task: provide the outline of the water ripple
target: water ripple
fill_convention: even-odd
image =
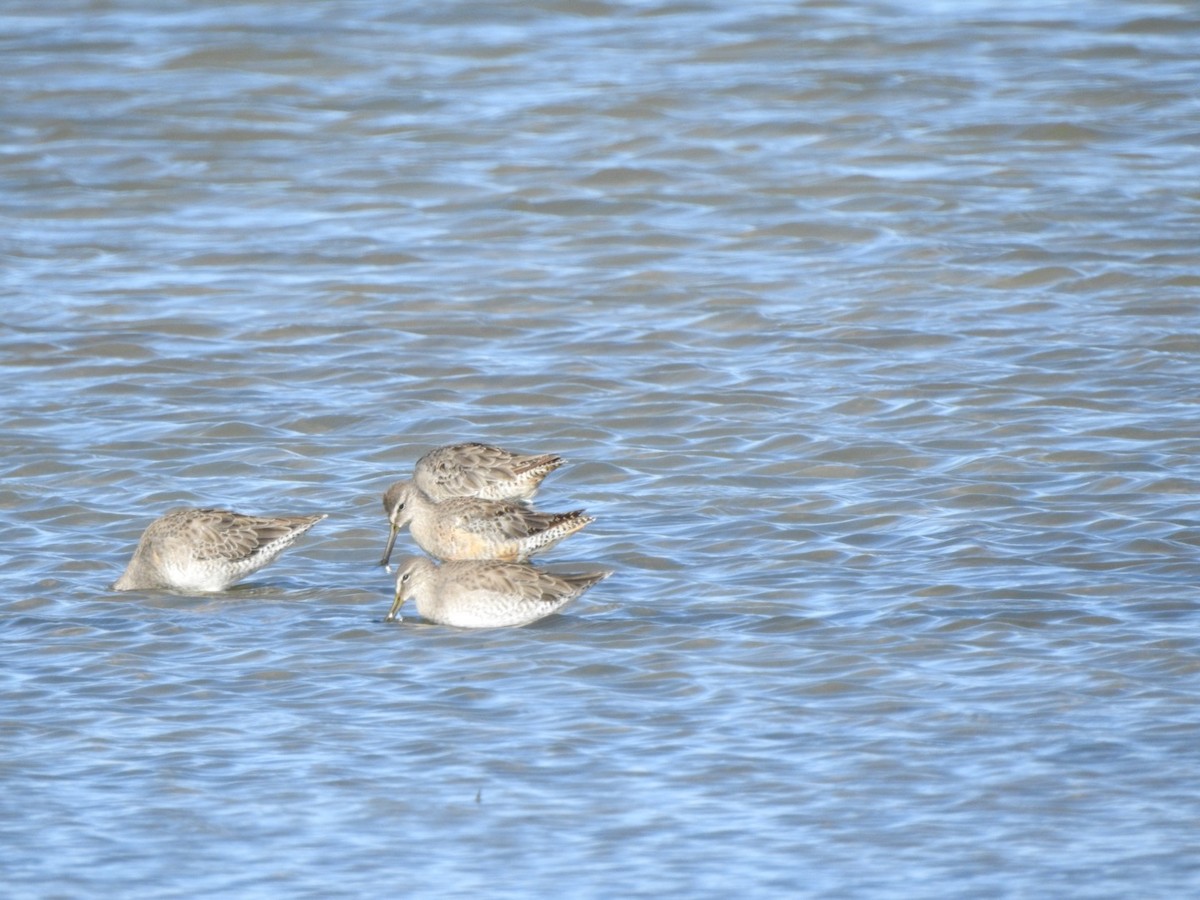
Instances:
[[[272,893],[333,896],[563,893],[578,896],[886,895],[925,885],[938,894],[1193,894],[1195,801],[1180,788],[1195,772],[1200,450],[1193,397],[1200,345],[1196,305],[1194,72],[1195,17],[1185,5],[873,4],[810,6],[579,2],[377,9],[347,0],[287,9],[269,1],[214,8],[126,1],[64,14],[19,3],[0,15],[6,135],[0,154],[6,311],[0,326],[0,535],[5,537],[3,823],[10,890],[134,896]],[[374,564],[387,537],[378,495],[431,445],[471,438],[566,455],[538,503],[590,509],[598,521],[547,558],[552,566],[605,565],[616,574],[565,611],[530,628],[466,633],[410,621],[383,624],[392,579]],[[276,564],[218,598],[107,592],[146,523],[180,503],[331,515]]]

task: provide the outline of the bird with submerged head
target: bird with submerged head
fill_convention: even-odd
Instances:
[[[176,508],[151,523],[144,531],[125,570],[112,586],[115,591],[164,589],[179,592],[222,592],[234,583],[268,565],[327,515],[323,514],[304,516],[254,516],[216,508]]]

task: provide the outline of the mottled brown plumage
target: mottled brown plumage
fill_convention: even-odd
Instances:
[[[168,512],[146,528],[123,574],[111,587],[116,591],[161,589],[183,592],[205,592],[220,591],[273,561],[326,515],[269,517],[246,515],[226,510],[206,508],[178,508]]]
[[[402,566],[397,577],[395,599],[385,620],[392,621],[406,601],[415,597],[418,613],[429,622],[467,628],[516,626],[526,624],[554,613],[595,584],[612,574],[605,570],[558,574],[546,572],[524,563],[473,560],[448,562],[439,567],[424,557],[413,557]]]
[[[422,550],[441,560],[497,560],[520,561],[547,549],[595,520],[582,510],[559,513],[540,512],[514,502],[462,497],[454,497],[438,502],[431,500],[411,482],[396,482],[384,496],[384,505],[391,527],[388,544],[380,564],[387,565],[399,529],[408,524],[414,540]]]
[[[495,500],[530,501],[547,475],[564,464],[562,457],[551,454],[525,455],[475,441],[436,448],[422,456],[414,466],[412,482],[429,498],[436,501],[462,496]]]

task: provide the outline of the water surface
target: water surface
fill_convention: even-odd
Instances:
[[[0,861],[13,897],[378,896],[1185,896],[1200,887],[1200,688],[1200,252],[1198,16],[1190,3],[747,3],[557,0],[528,4],[74,2],[51,9],[19,0],[0,13],[0,435],[2,580]],[[381,621],[391,602],[380,492],[430,447],[467,438],[569,457],[538,498],[547,509],[586,506],[598,521],[545,557],[548,566],[610,566],[617,574],[559,615],[527,628],[477,632]],[[220,597],[108,592],[146,523],[178,504],[216,504],[256,513],[330,513],[275,565]]]

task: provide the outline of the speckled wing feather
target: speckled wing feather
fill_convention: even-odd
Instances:
[[[443,501],[441,507],[454,528],[494,541],[522,540],[536,534],[553,530],[585,520],[578,528],[592,521],[582,509],[561,513],[541,512],[519,505],[503,501],[492,501],[488,502],[465,498]]]
[[[607,570],[597,570],[592,572],[556,574],[539,570],[538,586],[541,592],[541,599],[547,602],[557,602],[562,596],[567,595],[574,597],[579,595],[595,584],[609,577],[612,573]]]
[[[500,592],[517,596],[530,601],[538,601],[554,606],[562,604],[565,598],[573,597],[592,584],[607,576],[608,572],[585,575],[556,575],[524,564],[511,564],[484,571],[494,577],[495,584],[490,587]]]
[[[434,500],[468,496],[489,499],[529,500],[534,495],[545,476],[566,462],[554,454],[524,455],[481,443],[469,442],[437,448],[419,459],[414,468],[413,481],[421,491]]]
[[[200,516],[191,518],[186,524],[198,559],[246,560],[289,544],[312,527],[321,517],[286,517],[272,518],[244,515],[225,510],[203,509]]]

